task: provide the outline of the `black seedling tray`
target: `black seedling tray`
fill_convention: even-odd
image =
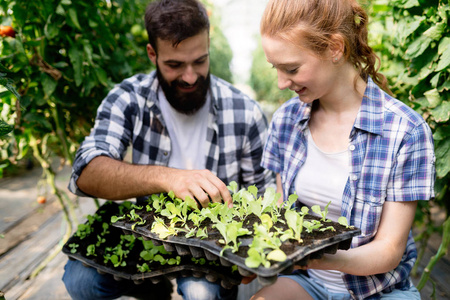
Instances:
[[[239,273],[243,276],[250,276],[256,274],[260,283],[264,286],[269,285],[275,282],[278,274],[290,274],[293,270],[295,265],[306,265],[308,259],[320,258],[325,253],[334,254],[338,249],[345,250],[350,248],[352,237],[356,236],[360,234],[360,229],[355,229],[349,230],[332,236],[328,238],[314,240],[309,244],[304,246],[291,244],[294,248],[283,262],[275,262],[268,268],[263,267],[251,268],[245,265],[245,259],[247,256],[248,245],[252,243],[252,237],[238,238],[241,243],[240,247],[246,253],[240,255],[234,253],[229,249],[225,250],[221,256],[222,247],[217,242],[221,237],[220,235],[214,236],[209,235],[208,239],[191,238],[187,238],[179,236],[170,236],[165,239],[161,239],[158,235],[150,231],[150,224],[132,227],[135,222],[129,222],[121,220],[112,225],[122,229],[126,232],[131,232],[137,236],[141,236],[145,239],[151,239],[155,245],[163,245],[166,250],[172,252],[176,252],[181,256],[192,256],[196,258],[204,257],[208,260],[219,260],[221,265],[226,266],[237,265]],[[339,224],[331,221],[330,225],[342,226]]]
[[[103,258],[91,257],[84,255],[87,245],[92,243],[92,238],[90,241],[86,238],[81,240],[74,234],[65,244],[61,251],[71,259],[80,261],[84,266],[95,268],[99,274],[111,274],[115,280],[131,280],[136,284],[142,284],[146,279],[153,283],[157,283],[161,281],[163,276],[169,279],[173,279],[180,276],[186,277],[191,276],[198,277],[204,277],[211,282],[219,282],[225,288],[230,288],[241,283],[242,276],[236,271],[233,273],[232,268],[219,265],[209,265],[209,261],[205,265],[196,264],[188,257],[181,257],[181,263],[178,265],[161,265],[157,262],[152,263],[148,263],[152,271],[141,273],[136,268],[136,262],[141,264],[147,261],[137,261],[140,257],[140,252],[144,248],[136,244],[129,254],[127,260],[127,267],[114,267],[104,263]],[[103,206],[98,209],[96,213],[102,216],[103,222],[109,221],[111,216],[118,213],[118,205],[113,202],[106,202]],[[119,228],[111,226],[109,228],[110,233],[104,236],[106,240],[111,239],[116,239],[125,233]],[[99,224],[95,224],[94,231],[89,234],[95,237],[99,234]],[[73,243],[78,244],[77,252],[72,253],[69,245]],[[176,251],[168,251],[173,253],[164,256],[167,258],[174,257],[178,255]],[[134,258],[134,260],[131,264],[128,260]]]

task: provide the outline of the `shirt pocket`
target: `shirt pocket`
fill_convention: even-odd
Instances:
[[[353,217],[353,225],[361,230],[361,235],[357,237],[359,245],[369,242],[376,235],[380,220],[383,206],[385,199],[386,192],[381,190],[359,188],[357,191],[352,213]]]

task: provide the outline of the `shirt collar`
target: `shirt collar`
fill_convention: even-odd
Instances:
[[[384,117],[383,110],[385,99],[385,94],[373,81],[370,77],[369,77],[359,112],[354,123],[354,127],[368,132],[381,135],[383,131],[383,127]]]

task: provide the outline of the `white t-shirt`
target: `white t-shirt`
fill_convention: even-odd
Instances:
[[[332,153],[327,153],[320,150],[314,142],[308,128],[305,133],[308,140],[307,156],[304,164],[297,175],[295,181],[295,189],[300,201],[307,206],[318,205],[323,209],[331,201],[328,210],[327,218],[336,221],[341,215],[342,196],[348,177],[350,170],[348,150]],[[315,270],[311,269],[307,271],[311,277],[321,282],[330,292],[339,293],[348,293],[341,276],[341,272],[333,270]],[[310,210],[311,215],[315,213]]]
[[[209,110],[211,100],[208,92],[206,103],[197,112],[191,115],[187,115],[179,112],[173,108],[167,100],[161,88],[159,88],[158,95],[161,111],[167,127],[170,136],[172,152],[170,157],[168,166],[174,168],[191,170],[198,169],[205,169],[206,164],[205,149],[205,144],[208,124]]]

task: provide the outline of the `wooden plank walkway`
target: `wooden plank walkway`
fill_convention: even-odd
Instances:
[[[49,199],[45,205],[39,205],[35,200],[38,194],[36,185],[41,173],[39,167],[15,177],[0,180],[0,231],[5,237],[0,240],[0,291],[4,292],[7,300],[23,299],[44,300],[65,300],[70,298],[66,291],[62,280],[63,268],[67,260],[67,256],[60,252],[35,279],[28,279],[34,269],[47,255],[52,248],[57,245],[65,231],[65,226],[59,206],[55,199]],[[434,267],[431,277],[436,286],[436,300],[450,299],[450,253]],[[84,216],[93,213],[96,209],[93,201],[89,198],[79,198],[79,205],[76,211],[80,221],[84,221]],[[426,253],[418,272],[421,272],[431,256],[435,253],[440,241],[438,236],[434,236],[427,249]],[[58,186],[65,191],[70,172],[68,169],[63,169],[57,176]],[[428,282],[425,288],[421,291],[422,299],[431,299],[432,283]],[[241,289],[239,300],[245,300],[250,297]],[[180,296],[174,291],[173,300],[181,300]],[[121,300],[132,299],[123,296]],[[419,278],[413,278],[416,284]],[[254,280],[253,287],[257,284]]]

